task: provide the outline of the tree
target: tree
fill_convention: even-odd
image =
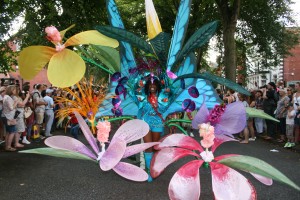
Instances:
[[[223,56],[222,63],[225,67],[225,76],[234,81],[236,80],[236,72],[237,60],[242,58],[237,58],[236,45],[236,38],[247,47],[247,54],[253,57],[264,57],[263,61],[266,68],[278,65],[280,59],[287,54],[289,49],[298,42],[297,34],[285,31],[285,26],[294,22],[291,16],[291,11],[289,7],[293,2],[290,0],[268,0],[264,1],[258,0],[194,0],[193,2],[187,37],[198,28],[207,23],[216,19],[220,19],[221,23],[217,32],[217,39],[219,44],[223,44],[220,49]],[[154,4],[164,31],[171,34],[180,0],[156,0]],[[139,20],[135,20],[135,14],[129,18],[123,18],[128,27],[135,27],[129,30],[138,33],[146,34],[145,19],[139,18]],[[130,6],[130,10],[141,9],[144,0],[139,0],[135,4],[127,2],[126,6],[121,9],[121,16]],[[198,60],[198,64],[200,64],[206,49],[204,48],[197,50]],[[126,2],[121,0],[116,3]]]
[[[235,82],[236,76],[236,65],[237,60],[236,45],[236,40],[241,41],[247,48],[247,55],[254,57],[263,57],[262,61],[266,68],[277,65],[282,56],[287,54],[289,49],[299,40],[295,33],[286,31],[284,27],[289,23],[293,23],[289,6],[292,4],[292,0],[222,0],[193,0],[190,17],[187,38],[198,28],[207,23],[217,19],[221,21],[217,34],[217,42],[224,45],[220,48],[223,56],[222,61],[225,67],[225,76]],[[44,28],[50,25],[55,25],[60,31],[72,24],[76,24],[76,27],[72,29],[67,33],[66,37],[84,30],[93,29],[94,25],[104,24],[108,24],[105,0],[71,0],[49,1],[21,0],[2,0],[1,5],[1,15],[0,30],[1,44],[5,34],[7,35],[10,26],[13,20],[20,16],[24,16],[24,22],[22,28],[14,37],[20,41],[21,48],[31,45],[50,45],[48,41],[44,39]],[[144,14],[144,0],[128,1],[130,0],[116,0],[126,28],[127,29],[134,32],[139,35],[146,36],[146,22]],[[163,28],[164,32],[171,33],[175,20],[180,0],[155,0],[154,4]],[[206,63],[203,59],[208,45],[196,50],[198,63]]]

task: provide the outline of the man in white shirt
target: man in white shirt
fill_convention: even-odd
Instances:
[[[52,97],[51,97],[53,90],[51,89],[47,89],[46,92],[46,97],[45,95],[44,100],[47,104],[45,108],[45,121],[46,125],[45,136],[48,137],[53,136],[50,133],[54,118],[54,110],[53,112],[54,105],[54,101]]]

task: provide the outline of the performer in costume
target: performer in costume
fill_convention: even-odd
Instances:
[[[149,124],[150,130],[149,132],[143,139],[145,143],[152,142],[157,142],[160,140],[160,136],[163,134],[164,128],[164,120],[161,114],[165,111],[166,107],[159,102],[159,96],[162,90],[161,85],[158,79],[153,80],[153,76],[151,79],[147,81],[144,88],[146,97],[144,101],[140,102],[141,106],[138,106],[142,109],[140,109],[138,114],[138,118],[143,120]],[[148,182],[152,182],[152,177],[151,177],[149,172],[150,168],[150,166],[153,154],[153,149],[151,146],[150,148],[146,150],[144,154],[146,170],[149,174]]]

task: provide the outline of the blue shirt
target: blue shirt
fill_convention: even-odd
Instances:
[[[52,97],[48,96],[45,96],[44,99],[45,102],[48,103],[48,104],[45,109],[47,110],[52,109],[53,109],[54,102]]]

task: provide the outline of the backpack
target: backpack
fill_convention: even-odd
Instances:
[[[34,92],[32,95],[32,101],[34,110],[36,107],[36,105],[33,97],[35,93],[36,94],[37,93],[39,98],[41,97],[39,93],[39,92]]]

